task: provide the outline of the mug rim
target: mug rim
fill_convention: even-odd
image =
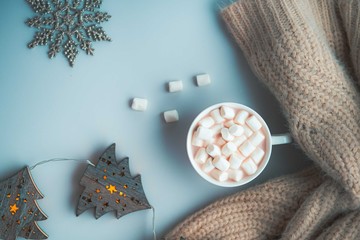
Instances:
[[[271,133],[266,122],[264,120],[255,110],[245,105],[239,103],[233,102],[223,102],[221,103],[214,104],[208,107],[203,110],[195,117],[190,126],[187,134],[186,143],[187,154],[190,161],[193,167],[200,176],[212,184],[224,187],[235,187],[244,185],[250,182],[259,176],[263,171],[267,165],[269,161],[271,155],[272,149],[272,142]],[[267,135],[265,140],[267,140],[266,147],[267,150],[263,159],[256,173],[243,179],[238,182],[231,182],[227,181],[221,182],[213,178],[202,170],[199,165],[194,158],[193,146],[191,145],[194,129],[195,127],[202,118],[213,110],[220,107],[225,105],[234,108],[238,109],[242,109],[247,111],[253,115],[255,115],[262,124],[264,128]]]

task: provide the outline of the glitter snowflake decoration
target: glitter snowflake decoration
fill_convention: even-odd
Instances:
[[[105,32],[99,24],[108,21],[111,17],[108,13],[98,11],[103,0],[26,0],[32,8],[38,15],[26,21],[27,25],[38,29],[33,39],[28,45],[29,48],[33,48],[39,45],[49,45],[49,49],[48,54],[49,58],[55,57],[61,50],[72,67],[78,52],[78,46],[89,55],[93,55],[94,50],[92,47],[92,41],[111,41],[110,37],[107,36]]]

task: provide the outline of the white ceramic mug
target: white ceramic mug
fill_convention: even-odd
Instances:
[[[199,175],[209,182],[219,186],[228,187],[234,187],[246,184],[254,179],[263,171],[267,164],[270,158],[272,150],[272,145],[286,144],[292,141],[290,134],[285,134],[271,135],[270,131],[266,123],[263,119],[257,112],[250,108],[244,105],[236,103],[230,102],[226,102],[217,104],[211,106],[202,111],[194,120],[191,125],[188,132],[186,143],[188,156],[192,165]],[[242,179],[238,182],[232,181],[227,181],[221,182],[213,178],[202,170],[199,164],[195,161],[194,157],[195,153],[194,150],[196,147],[192,146],[192,140],[193,134],[201,119],[210,114],[210,112],[222,106],[228,106],[236,110],[244,110],[255,116],[261,122],[265,136],[266,141],[265,150],[265,154],[256,172],[252,175],[246,177]]]

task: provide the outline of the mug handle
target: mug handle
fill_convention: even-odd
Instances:
[[[276,134],[271,136],[272,144],[272,145],[276,145],[287,144],[292,142],[292,139],[290,133],[285,133],[287,134]]]

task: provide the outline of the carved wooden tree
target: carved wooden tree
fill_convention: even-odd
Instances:
[[[125,158],[118,162],[116,161],[115,150],[115,144],[112,144],[104,153],[100,158],[98,164],[94,167],[89,165],[86,170],[80,182],[81,185],[85,187],[85,189],[80,197],[77,209],[77,217],[79,215],[88,209],[96,207],[95,216],[97,219],[109,211],[116,211],[117,219],[124,215],[139,210],[150,209],[151,207],[147,200],[141,183],[141,179],[140,175],[133,177],[131,176],[129,168],[129,159]]]
[[[44,198],[38,189],[33,180],[28,167],[26,167],[15,175],[0,183],[0,239],[9,240],[14,240],[18,237],[22,237],[28,239],[47,239],[48,236],[38,226],[36,221],[46,220],[47,216],[42,211],[39,207],[36,200]]]

